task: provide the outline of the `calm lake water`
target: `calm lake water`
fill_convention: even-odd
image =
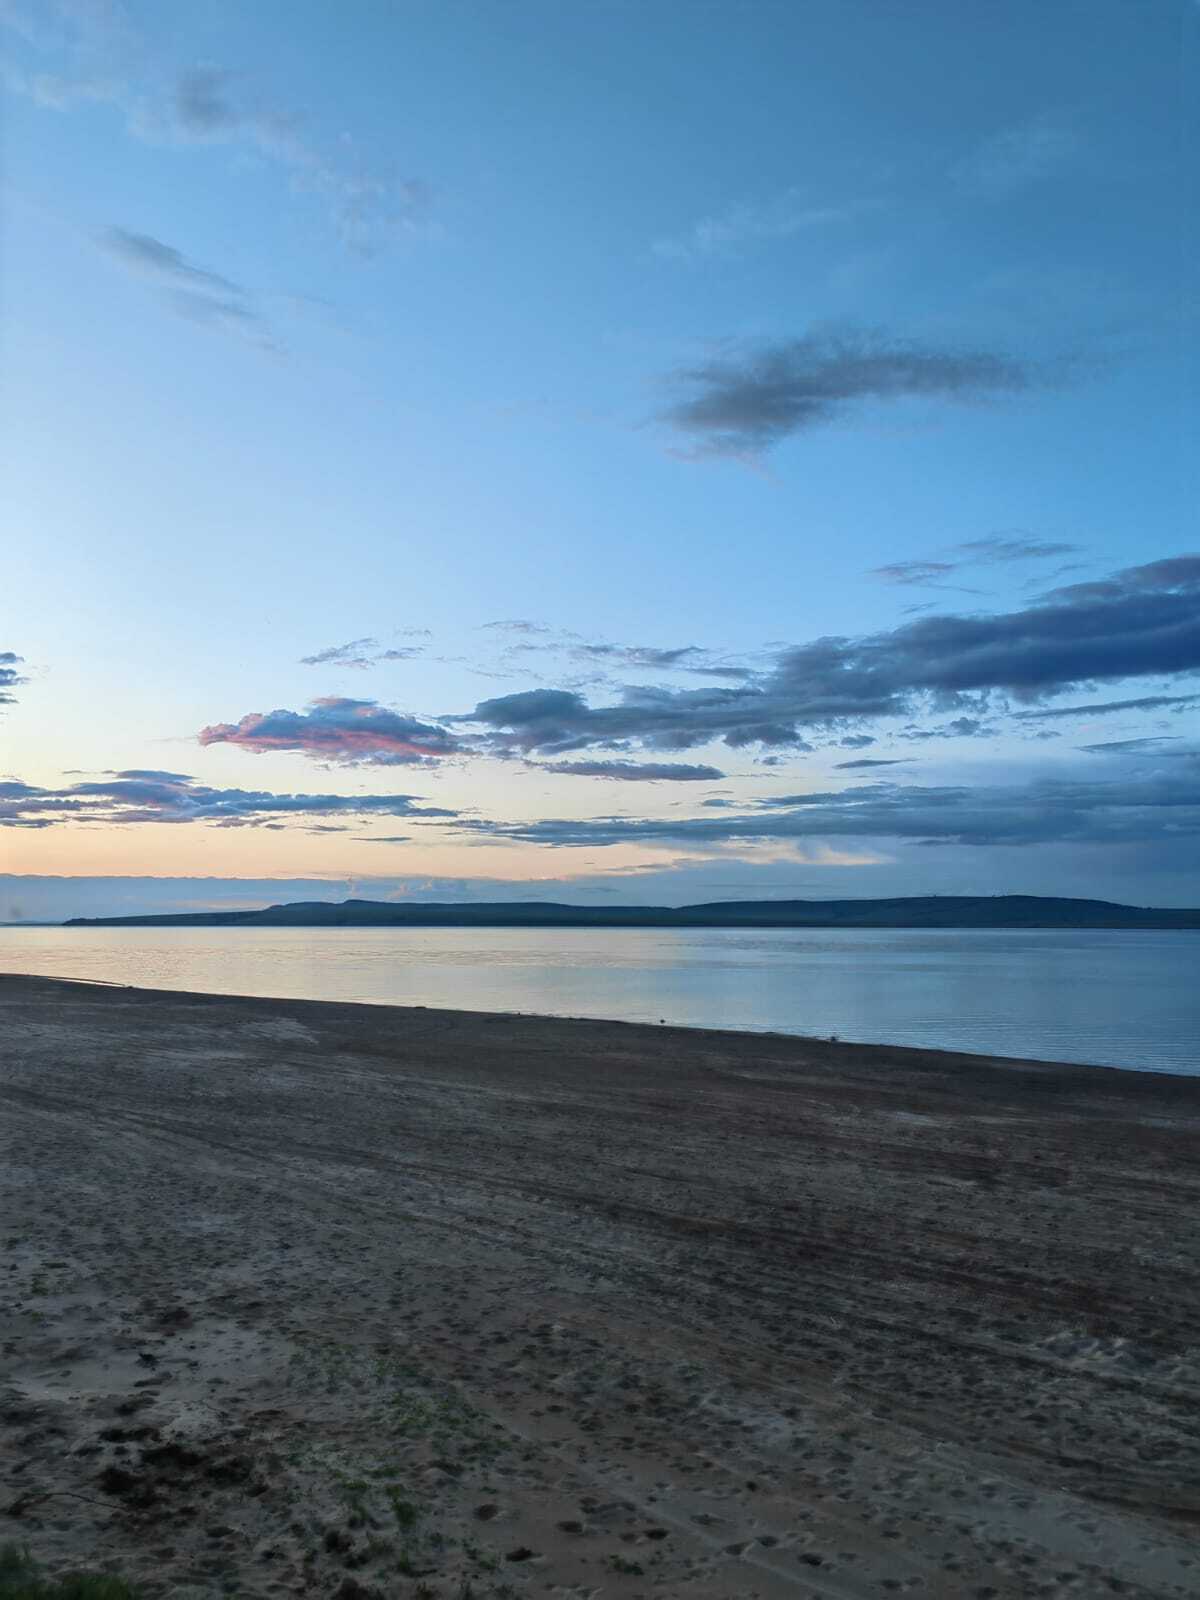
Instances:
[[[148,987],[284,997],[558,1014],[801,1034],[1200,1074],[1200,932],[581,930],[8,929],[0,929],[0,970],[92,979]]]

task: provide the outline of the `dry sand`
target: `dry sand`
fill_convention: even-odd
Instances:
[[[123,1570],[153,1595],[604,1596],[1189,1596],[1200,1594],[1200,1080],[791,1039],[497,1015],[180,995],[0,977],[1,1130],[9,1146],[3,1207],[0,1539],[23,1540],[52,1572],[82,1564]]]

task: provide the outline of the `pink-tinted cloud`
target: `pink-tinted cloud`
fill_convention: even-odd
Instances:
[[[297,751],[314,758],[343,763],[367,763],[377,765],[400,765],[424,762],[455,753],[458,742],[442,728],[390,710],[373,701],[328,697],[313,701],[305,712],[277,709],[267,713],[248,713],[236,723],[221,723],[205,727],[197,737],[202,745],[229,743],[257,753],[280,750]]]

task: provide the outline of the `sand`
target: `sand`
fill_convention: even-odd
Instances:
[[[173,994],[0,977],[0,1132],[4,1140],[0,1537],[26,1543],[48,1570],[119,1569],[153,1596],[543,1596],[834,1597],[1197,1596],[1200,1580],[1200,1080],[783,1038],[540,1018]]]

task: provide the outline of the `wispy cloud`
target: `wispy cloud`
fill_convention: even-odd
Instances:
[[[482,625],[482,631],[497,631],[508,640],[496,665],[528,671],[529,657],[541,656],[607,670],[609,674],[640,672],[681,673],[740,681],[753,676],[753,669],[725,660],[722,654],[697,645],[660,645],[591,640],[574,631],[553,628],[529,619],[495,621]],[[594,677],[582,681],[596,682]]]
[[[1140,756],[1146,754],[1176,754],[1169,747],[1172,741],[1178,737],[1174,735],[1157,735],[1090,743],[1078,747],[1083,753],[1128,756]],[[1192,752],[1180,752],[1188,754]]]
[[[1182,710],[1200,704],[1200,691],[1192,694],[1172,695],[1157,695],[1045,709],[1025,710],[1013,713],[1018,720],[1057,720],[1127,712],[1167,710]]]
[[[278,354],[283,348],[246,289],[226,277],[190,262],[179,250],[151,236],[116,227],[108,227],[96,239],[101,249],[127,272],[163,292],[165,303],[180,316],[220,331],[229,332],[246,339],[265,351]]]
[[[23,658],[11,651],[0,652],[0,705],[15,703],[16,698],[10,691],[14,688],[28,682],[18,669],[23,663]]]
[[[892,585],[948,589],[955,592],[976,593],[980,591],[949,583],[948,579],[964,569],[1001,567],[1021,563],[1059,558],[1079,554],[1080,547],[1072,543],[1045,540],[1023,535],[992,535],[955,544],[938,557],[913,559],[890,563],[871,569],[869,575]]]
[[[653,253],[665,259],[692,262],[708,258],[734,255],[751,246],[789,237],[842,222],[853,214],[849,208],[815,205],[800,189],[793,187],[767,199],[737,203],[720,212],[702,218],[682,234],[658,239],[652,246]]]
[[[611,760],[542,762],[530,763],[531,770],[577,776],[626,781],[671,782],[719,781],[727,775],[713,766],[696,764],[639,762],[615,759]]]
[[[426,805],[417,797],[401,794],[382,795],[288,794],[209,787],[189,775],[133,768],[57,789],[38,787],[16,780],[0,782],[0,826],[39,830],[63,823],[116,825],[199,822],[220,827],[282,827],[291,819],[399,817],[435,820],[455,817],[456,812]]]
[[[639,646],[604,643],[593,644],[583,643],[572,646],[571,653],[578,658],[608,664],[641,669],[668,669],[680,667],[704,656],[705,652],[695,646],[671,647]]]
[[[683,396],[658,413],[657,419],[692,442],[684,454],[694,458],[719,456],[753,460],[791,436],[837,420],[860,403],[925,398],[962,404],[979,402],[1026,391],[1038,380],[1032,370],[1013,358],[994,351],[944,349],[866,332],[815,332],[800,338],[731,352],[671,373],[669,381]]]
[[[226,145],[276,169],[286,180],[289,192],[313,195],[323,204],[344,243],[359,253],[374,254],[390,239],[431,234],[431,193],[425,182],[404,174],[394,160],[369,149],[349,131],[335,141],[322,139],[298,110],[274,103],[249,80],[214,63],[181,69],[157,55],[127,10],[114,0],[50,0],[35,9],[8,2],[0,16],[23,57],[7,66],[8,86],[46,108],[66,113],[83,104],[108,103],[123,115],[128,132],[142,141],[182,149]]]
[[[1045,111],[996,132],[963,158],[954,169],[953,177],[964,191],[986,199],[1001,199],[1030,186],[1067,174],[1077,166],[1084,149],[1081,133],[1075,120],[1061,111]]]
[[[481,631],[495,631],[513,634],[525,637],[547,635],[555,631],[545,625],[526,619],[504,619],[487,622],[481,625]]]
[[[423,646],[409,646],[379,649],[379,642],[375,637],[368,636],[339,645],[328,647],[311,655],[300,658],[301,665],[322,666],[327,665],[365,669],[379,662],[407,660],[423,655]],[[411,633],[424,633],[428,630],[407,630]]]

